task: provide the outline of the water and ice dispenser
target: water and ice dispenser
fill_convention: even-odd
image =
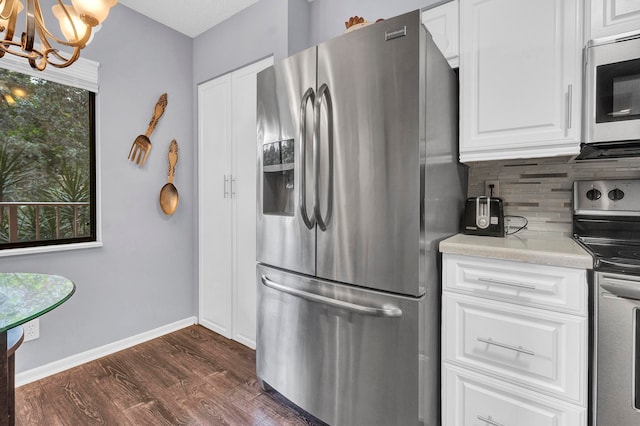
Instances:
[[[291,139],[263,144],[263,214],[269,214],[293,216],[294,212],[294,140]]]

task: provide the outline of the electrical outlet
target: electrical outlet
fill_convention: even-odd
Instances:
[[[22,326],[24,330],[24,342],[25,342],[39,338],[39,319],[37,318],[23,324]]]
[[[499,197],[499,181],[497,180],[486,180],[485,183],[485,196]]]

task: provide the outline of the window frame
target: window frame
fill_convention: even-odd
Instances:
[[[33,76],[57,83],[84,89],[91,92],[90,111],[92,113],[90,151],[91,160],[90,169],[90,183],[93,189],[90,198],[90,214],[96,218],[91,225],[91,235],[87,237],[72,238],[57,240],[50,240],[10,243],[11,247],[0,249],[0,257],[29,254],[53,252],[102,247],[101,219],[100,172],[99,90],[98,77],[99,63],[81,57],[70,67],[59,69],[51,66],[42,71],[33,70],[25,59],[10,55],[6,55],[0,59],[0,68]]]

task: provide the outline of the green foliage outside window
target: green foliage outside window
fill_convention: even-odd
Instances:
[[[94,175],[95,171],[94,150],[94,94],[86,90],[60,84],[23,74],[0,69],[0,248],[7,248],[75,241],[95,241]],[[10,216],[10,207],[1,203],[12,203],[17,214],[17,237],[11,241]]]

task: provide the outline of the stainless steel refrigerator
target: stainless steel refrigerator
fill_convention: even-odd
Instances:
[[[353,31],[290,57],[258,74],[258,108],[257,279],[258,293],[257,374],[265,388],[273,388],[301,408],[331,425],[435,425],[439,423],[439,367],[440,293],[437,243],[458,230],[467,173],[457,162],[457,78],[422,25],[419,10]]]

